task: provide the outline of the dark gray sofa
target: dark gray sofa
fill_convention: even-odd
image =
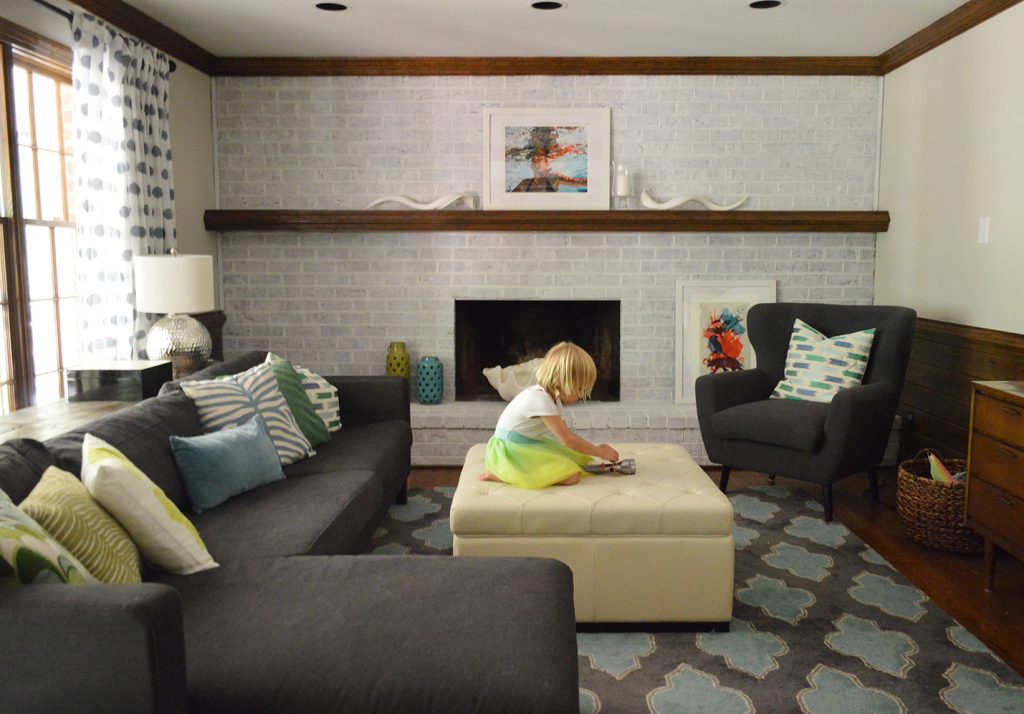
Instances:
[[[201,434],[195,406],[173,383],[161,395],[42,444],[25,439],[0,445],[0,487],[17,503],[25,497],[51,463],[79,474],[83,435],[93,433],[123,451],[190,516],[220,567],[185,577],[147,571],[143,585],[33,586],[0,591],[0,659],[5,705],[13,711],[238,712],[565,712],[578,710],[577,660],[571,574],[560,562],[541,559],[469,559],[359,555],[391,503],[404,496],[411,441],[407,380],[383,377],[329,378],[339,388],[343,428],[311,458],[285,468],[286,479],[241,495],[200,515],[191,513],[169,444],[169,436]],[[265,353],[253,352],[194,375],[199,378],[238,371],[263,360]]]

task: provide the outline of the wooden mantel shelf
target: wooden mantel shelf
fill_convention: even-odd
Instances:
[[[309,210],[206,210],[204,218],[205,228],[216,231],[281,232],[558,232],[735,232],[883,233],[888,230],[890,218],[888,211],[730,211],[684,210],[659,211],[645,210],[595,211],[471,211],[467,210],[415,211]]]

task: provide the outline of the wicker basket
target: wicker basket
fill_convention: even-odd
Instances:
[[[983,550],[984,540],[964,524],[966,487],[964,482],[945,483],[933,480],[930,476],[930,468],[927,456],[930,450],[923,450],[913,459],[902,462],[899,467],[897,477],[897,503],[899,520],[904,531],[909,538],[926,546],[946,551],[961,553],[975,553]],[[952,474],[966,469],[966,461],[959,459],[944,459],[936,452],[932,452],[941,459]]]

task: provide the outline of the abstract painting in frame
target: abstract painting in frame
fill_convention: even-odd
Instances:
[[[482,208],[487,209],[554,210],[608,210],[610,198],[610,108],[564,109],[484,109],[483,111],[484,140]]]
[[[772,280],[757,281],[679,281],[676,286],[676,379],[675,402],[691,404],[695,402],[694,383],[699,376],[755,368],[756,361],[747,330],[747,313],[752,304],[776,301],[776,282]]]

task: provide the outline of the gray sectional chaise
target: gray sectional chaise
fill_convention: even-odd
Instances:
[[[141,585],[23,586],[0,591],[0,673],[3,709],[12,711],[141,712],[578,712],[577,658],[571,572],[554,560],[359,555],[393,501],[404,498],[411,444],[408,381],[385,377],[328,378],[339,388],[343,428],[312,457],[285,468],[286,479],[251,491],[197,516],[191,512],[169,444],[169,436],[201,434],[195,406],[180,390],[165,384],[165,393],[44,443],[20,440],[0,445],[0,487],[18,504],[51,463],[79,474],[83,435],[93,433],[119,449],[152,478],[193,521],[220,568],[183,576],[148,571]],[[238,372],[264,360],[265,352],[254,352],[202,371],[195,378]]]

